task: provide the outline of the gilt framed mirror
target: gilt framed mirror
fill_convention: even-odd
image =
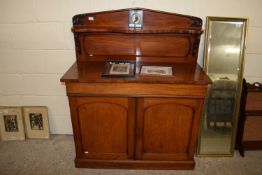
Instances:
[[[200,133],[198,143],[197,156],[231,156],[233,155],[237,123],[243,75],[244,58],[248,19],[244,18],[207,17],[206,22],[206,32],[204,60],[204,69],[214,83],[209,85],[208,94],[205,100],[205,105],[203,113]]]

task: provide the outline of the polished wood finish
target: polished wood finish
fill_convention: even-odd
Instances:
[[[176,85],[162,84],[157,84],[129,83],[110,83],[112,84],[104,83],[87,83],[89,84],[81,83],[67,83],[67,92],[68,96],[101,96],[101,95],[105,96],[109,96],[142,97],[185,97],[202,98],[206,91],[207,87],[203,85],[186,85],[180,84]]]
[[[186,170],[190,170],[194,169],[195,165],[195,161],[191,160],[181,161],[157,161],[133,160],[98,160],[84,159],[80,158],[75,160],[76,167],[79,168],[102,168],[121,169],[150,169],[150,170],[154,169],[158,169],[163,170],[161,169],[170,170],[182,170],[180,169]]]
[[[72,117],[74,117],[74,121],[77,121],[74,128],[75,132],[79,133],[79,137],[80,142],[77,149],[82,150],[77,153],[77,157],[83,157],[93,159],[125,159],[132,158],[134,153],[134,147],[131,145],[134,145],[134,100],[126,98],[99,98],[70,97],[70,105],[71,109],[75,109],[72,114]]]
[[[204,98],[207,91],[207,84],[211,82],[199,65],[196,63],[202,23],[201,19],[195,17],[143,9],[144,15],[144,26],[140,29],[128,28],[128,15],[129,9],[76,15],[73,19],[73,28],[76,50],[76,61],[60,80],[65,83],[69,100],[76,151],[75,167],[104,168],[127,168],[150,169],[193,169],[195,165],[194,158],[195,145],[199,127]],[[136,61],[136,76],[125,78],[110,78],[100,77],[107,60],[131,60]],[[174,76],[165,77],[161,76],[147,76],[138,74],[142,65],[157,66],[171,66],[174,72]]]
[[[239,117],[237,134],[236,141],[236,149],[239,149],[241,156],[244,156],[245,149],[246,150],[262,149],[262,132],[261,128],[262,124],[262,84],[256,82],[252,84],[248,83],[247,84],[245,80],[243,80],[243,84],[241,100],[240,112]]]
[[[129,9],[121,10],[84,14],[77,15],[73,17],[73,26],[72,31],[74,32],[76,51],[77,60],[82,61],[89,61],[93,60],[97,61],[97,57],[103,61],[105,61],[105,57],[100,56],[114,56],[118,55],[127,56],[141,56],[140,62],[144,57],[153,56],[173,57],[168,62],[182,61],[187,61],[196,63],[197,59],[200,36],[202,32],[202,22],[201,18],[164,12],[154,11],[147,9],[143,9],[144,18],[143,27],[140,29],[128,28],[128,17]],[[155,61],[159,59],[150,59],[146,61]]]
[[[151,33],[155,31],[162,33],[165,31],[172,29],[182,29],[183,32],[188,31],[193,31],[198,30],[201,34],[202,21],[200,18],[192,16],[178,14],[152,10],[148,9],[139,8],[135,9],[126,9],[110,11],[99,12],[83,14],[75,15],[73,18],[74,29],[73,27],[72,31],[81,29],[85,31],[82,32],[86,32],[85,29],[95,29],[96,33],[100,29],[110,29],[110,31],[125,29],[126,30],[131,30],[128,26],[128,16],[129,10],[143,10],[144,16],[144,20],[143,31],[147,31]],[[88,17],[93,17],[95,20],[89,20]]]
[[[140,35],[133,34],[125,35],[127,34],[112,33],[102,34],[98,33],[100,34],[88,35],[84,36],[83,43],[84,50],[85,54],[89,56],[100,55],[115,55],[115,53],[122,55],[150,56],[158,56],[160,55],[165,56],[182,57],[186,57],[191,54],[191,48],[189,47],[194,40],[188,36],[184,36],[171,34],[158,34],[157,38],[154,36],[157,34],[138,34]]]
[[[67,83],[74,83],[72,82],[81,83],[134,83],[153,84],[151,83],[160,84],[180,84],[201,85],[205,85],[211,81],[206,75],[199,65],[195,64],[185,63],[171,63],[165,62],[167,63],[159,62],[153,63],[143,62],[139,62],[139,57],[137,57],[137,62],[136,73],[137,73],[135,77],[123,78],[109,78],[101,77],[101,72],[103,71],[105,64],[104,62],[81,62],[77,62],[72,65],[67,72],[60,80]],[[148,76],[140,75],[139,72],[142,66],[169,66],[173,68],[174,76],[169,76],[165,77],[161,76]],[[160,61],[163,61],[163,57],[154,57]],[[123,59],[127,58],[122,56],[121,58]]]
[[[140,98],[138,101],[138,110],[137,123],[138,129],[136,158],[144,160],[163,160],[167,161],[178,160],[187,160],[192,159],[193,156],[191,151],[192,147],[194,148],[196,138],[198,129],[198,124],[200,119],[201,111],[201,107],[203,103],[203,100],[192,99],[160,98]]]

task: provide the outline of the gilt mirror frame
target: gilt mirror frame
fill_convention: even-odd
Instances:
[[[237,79],[238,80],[236,84],[237,88],[235,99],[234,110],[233,122],[232,127],[230,144],[230,148],[227,153],[227,151],[223,152],[224,153],[217,151],[216,153],[215,151],[209,152],[201,151],[201,140],[203,129],[202,124],[203,126],[204,122],[206,108],[206,104],[204,105],[205,109],[203,109],[203,113],[200,130],[198,139],[197,156],[233,156],[235,144],[235,140],[237,128],[238,116],[239,112],[240,102],[242,87],[242,83],[244,68],[245,50],[246,46],[247,30],[248,22],[248,18],[239,18],[225,17],[221,17],[207,16],[206,21],[205,41],[204,54],[204,70],[209,76],[209,66],[208,68],[210,57],[210,37],[211,29],[210,25],[212,22],[216,22],[235,23],[239,22],[244,25],[241,26],[242,31],[241,36],[241,40],[239,52],[239,56],[238,60],[239,62],[237,71],[236,75]],[[224,44],[227,45],[226,41]]]

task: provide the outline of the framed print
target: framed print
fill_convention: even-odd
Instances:
[[[142,28],[143,26],[143,10],[130,10],[129,13],[129,28]]]
[[[143,75],[151,75],[166,76],[172,76],[173,74],[172,67],[160,66],[142,66],[141,69],[140,74]]]
[[[47,107],[43,106],[38,106],[40,107],[23,107],[23,113],[26,135],[27,138],[40,139],[46,139],[50,138],[49,128],[48,115],[48,111]]]
[[[25,138],[24,128],[23,123],[22,112],[22,108],[18,107],[0,107],[0,131],[1,139],[4,140],[24,140]]]
[[[131,77],[135,76],[135,64],[136,66],[135,62],[131,61],[110,61],[108,62],[107,62],[104,69],[102,73],[102,77]]]

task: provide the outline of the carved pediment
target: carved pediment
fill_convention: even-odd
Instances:
[[[172,32],[176,31],[181,33],[184,30],[190,31],[194,33],[201,33],[202,21],[200,18],[191,16],[172,13],[147,9],[139,8],[132,9],[126,9],[110,11],[99,12],[82,14],[75,15],[73,18],[73,31],[79,32],[84,31],[93,31],[97,30],[104,31],[110,31],[108,30],[126,32],[130,31],[129,22],[129,12],[132,10],[139,11],[139,10],[143,12],[143,27],[139,31],[144,33],[151,32]]]

